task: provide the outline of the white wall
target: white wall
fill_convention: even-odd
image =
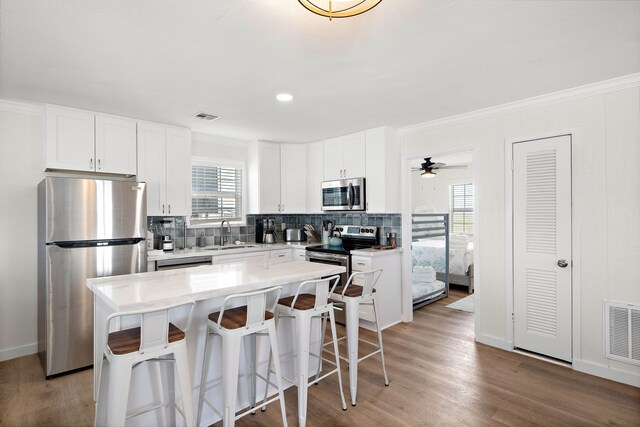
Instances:
[[[246,141],[223,137],[192,132],[192,156],[205,157],[211,158],[246,162],[248,153],[247,148],[249,143]]]
[[[14,112],[11,104],[0,102],[0,234],[3,242],[0,246],[0,361],[37,352],[37,253],[37,184],[43,179],[44,149],[42,144],[43,126],[41,112]]]
[[[426,152],[433,153],[449,151],[477,143],[474,160],[478,169],[478,179],[475,183],[480,235],[479,268],[475,276],[479,285],[480,329],[481,338],[508,346],[506,307],[507,288],[513,284],[506,276],[505,229],[505,139],[526,138],[546,133],[561,132],[573,128],[577,132],[573,143],[574,185],[574,217],[579,220],[579,247],[575,248],[574,261],[579,254],[575,286],[580,290],[579,344],[574,355],[574,368],[593,373],[626,379],[640,385],[640,367],[604,359],[603,304],[604,299],[640,304],[640,284],[636,266],[640,257],[640,171],[638,164],[640,153],[640,80],[637,75],[620,83],[621,89],[612,89],[613,84],[604,84],[590,92],[561,96],[500,109],[493,113],[489,111],[401,130],[403,157],[417,157]]]
[[[413,209],[419,206],[432,206],[436,212],[445,213],[449,212],[450,206],[450,186],[454,184],[473,183],[473,169],[471,165],[465,169],[440,170],[434,178],[424,178],[418,173],[412,173],[412,205]]]

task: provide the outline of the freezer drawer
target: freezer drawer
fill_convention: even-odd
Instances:
[[[39,318],[39,328],[44,328],[40,335],[44,337],[42,358],[46,376],[50,376],[91,365],[93,361],[93,295],[86,285],[86,279],[91,278],[118,275],[146,271],[146,243],[142,242],[132,245],[96,246],[67,248],[54,245],[46,245],[46,282],[39,290],[45,294],[38,296],[45,301],[40,307]]]

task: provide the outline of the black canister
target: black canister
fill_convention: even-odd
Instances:
[[[264,237],[264,229],[262,220],[256,220],[255,231],[255,243],[263,243]]]

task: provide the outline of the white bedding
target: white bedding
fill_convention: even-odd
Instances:
[[[442,294],[445,290],[445,284],[441,281],[437,280],[433,282],[423,282],[413,281],[412,286],[412,295],[414,301],[420,298],[424,297],[428,295],[432,297]]]
[[[433,266],[437,272],[445,272],[445,241],[434,239],[422,239],[417,242],[412,242],[412,266]],[[449,274],[465,275],[473,261],[473,242],[469,242],[466,249],[462,248],[449,248]]]

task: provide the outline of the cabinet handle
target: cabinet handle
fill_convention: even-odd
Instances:
[[[280,254],[278,255],[276,256],[278,257],[285,257],[285,254]]]
[[[93,170],[93,158],[91,158],[90,161],[90,169]]]
[[[369,202],[366,202],[366,209],[368,212],[369,208]]]
[[[278,204],[278,212],[282,211],[281,210],[281,206],[282,205]]]
[[[170,215],[171,211],[171,206],[172,205],[168,204],[168,212]]]
[[[102,169],[101,168],[101,159],[98,159],[98,164],[97,162],[98,167],[98,170]]]
[[[164,215],[165,211],[165,204],[162,204],[162,212]]]
[[[281,208],[282,210],[280,211],[284,212],[284,205],[282,205]]]

